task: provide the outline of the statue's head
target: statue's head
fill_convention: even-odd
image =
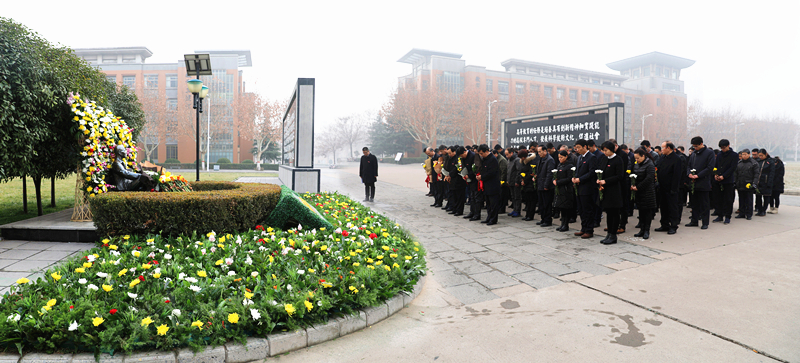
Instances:
[[[117,157],[118,158],[125,158],[127,155],[127,149],[122,145],[117,145],[114,150]]]

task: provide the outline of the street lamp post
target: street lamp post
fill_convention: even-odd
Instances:
[[[491,108],[492,104],[497,102],[499,101],[495,100],[488,103],[488,112],[487,133],[487,147],[488,145],[491,149],[491,140],[490,142],[491,134]]]
[[[209,91],[208,87],[203,85],[200,79],[200,75],[212,75],[209,54],[185,54],[184,58],[188,77],[196,76],[196,79],[191,79],[187,81],[187,85],[189,92],[193,94],[193,107],[196,111],[196,181],[200,181],[199,173],[200,169],[200,113],[202,113],[202,101],[207,95]]]
[[[642,133],[641,140],[645,140],[644,133],[644,123],[646,118],[652,116],[653,116],[653,114],[649,114],[647,115],[643,115],[642,118]]]

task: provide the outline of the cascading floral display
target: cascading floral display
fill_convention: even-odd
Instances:
[[[79,94],[70,94],[67,101],[71,108],[76,135],[81,142],[82,148],[81,174],[85,181],[84,191],[91,197],[108,191],[114,187],[106,182],[106,177],[115,159],[114,149],[116,145],[122,145],[128,150],[128,156],[123,162],[130,168],[136,168],[136,148],[131,128],[123,120],[93,101],[82,99]]]

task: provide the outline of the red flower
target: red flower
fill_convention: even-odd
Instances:
[[[259,225],[257,225],[256,228],[256,230],[263,230],[263,226]]]
[[[372,233],[368,236],[372,239],[378,238],[376,237],[378,236],[374,233]]]
[[[105,243],[101,246],[103,247],[107,247],[110,245],[106,243]]]
[[[69,308],[71,309],[74,309],[74,306],[72,305],[71,304]]]
[[[145,281],[145,278],[141,275],[138,277],[140,281]]]
[[[118,310],[116,309],[111,309],[110,312],[110,314],[114,315]]]
[[[320,279],[319,282],[322,283],[326,281],[325,279]]]
[[[342,236],[347,237],[349,234],[349,232],[347,231],[343,231],[342,234]]]
[[[165,303],[170,303],[170,300],[167,299],[166,301],[165,299]]]

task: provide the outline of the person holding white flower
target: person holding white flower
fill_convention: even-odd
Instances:
[[[635,199],[639,212],[639,217],[640,231],[633,236],[637,237],[641,237],[649,240],[651,223],[653,219],[656,209],[655,172],[655,165],[651,155],[645,150],[641,148],[636,150],[634,154],[635,162],[630,175],[631,183],[630,189],[635,195]]]
[[[687,174],[690,180],[690,200],[692,209],[691,222],[685,225],[687,227],[697,227],[702,220],[702,225],[701,229],[707,229],[710,221],[710,202],[711,180],[715,163],[715,156],[714,152],[704,145],[702,137],[696,136],[690,141],[695,151],[689,156],[687,168]]]
[[[562,232],[569,231],[569,223],[571,219],[575,218],[576,195],[573,183],[572,178],[576,169],[570,159],[569,154],[565,149],[558,152],[559,164],[553,177],[552,183],[556,188],[556,193],[554,206],[559,210],[560,214],[561,226],[555,230]]]
[[[553,175],[552,170],[556,167],[555,162],[548,152],[545,146],[539,145],[537,149],[540,158],[536,168],[536,182],[538,193],[538,207],[541,217],[541,221],[536,223],[542,227],[552,226],[552,217],[554,193],[554,187],[552,183]]]
[[[627,177],[624,169],[622,160],[616,155],[616,145],[612,142],[607,141],[603,143],[601,148],[606,157],[600,161],[603,162],[597,166],[602,175],[596,182],[602,194],[600,205],[606,213],[608,236],[600,242],[603,244],[613,244],[617,243],[617,231],[619,226],[620,216],[620,210],[623,206],[621,185],[622,178]]]

